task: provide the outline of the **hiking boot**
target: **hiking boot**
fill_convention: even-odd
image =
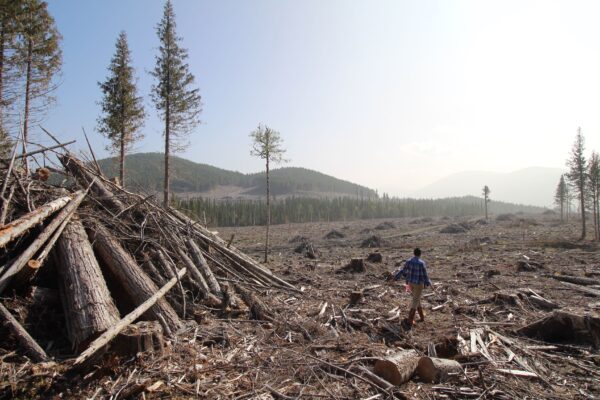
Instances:
[[[415,316],[416,310],[411,308],[409,312],[409,315],[407,319],[410,324],[413,325],[415,324],[414,318]]]
[[[420,305],[417,309],[418,313],[420,317],[420,322],[424,322],[425,320],[424,314],[423,310],[421,306]]]

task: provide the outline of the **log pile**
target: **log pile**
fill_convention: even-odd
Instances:
[[[109,350],[126,356],[144,351],[161,355],[165,337],[176,338],[181,331],[195,325],[199,309],[219,313],[226,309],[246,307],[250,318],[274,319],[273,312],[259,299],[260,291],[272,288],[297,292],[294,287],[199,224],[178,211],[161,207],[150,198],[126,191],[71,154],[67,152],[58,155],[68,186],[51,185],[37,173],[28,175],[23,171],[16,171],[13,158],[4,171],[1,197],[3,223],[0,227],[0,295],[14,299],[56,291],[60,300],[54,310],[60,313],[49,318],[64,318],[64,333],[70,347],[67,352],[53,351],[53,357],[63,358],[69,354],[79,354],[73,366],[85,366]],[[0,303],[0,318],[20,343],[22,352],[38,362],[52,359],[8,309]]]

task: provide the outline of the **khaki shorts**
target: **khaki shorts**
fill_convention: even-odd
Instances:
[[[424,288],[424,284],[417,284],[409,283],[409,284],[411,288],[412,296],[412,300],[411,307],[412,309],[416,309],[420,306],[422,293]]]

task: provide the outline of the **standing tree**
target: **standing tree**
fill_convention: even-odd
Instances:
[[[57,87],[52,80],[59,71],[62,64],[62,54],[59,44],[61,37],[55,25],[54,18],[49,14],[46,2],[38,0],[23,0],[21,14],[20,44],[18,49],[19,55],[19,61],[23,70],[25,82],[23,124],[23,152],[26,152],[26,144],[29,137],[29,128],[34,116],[42,114],[54,99],[50,94]]]
[[[7,157],[11,143],[8,132],[9,111],[17,97],[17,90],[16,86],[18,75],[15,52],[16,48],[16,41],[18,32],[20,13],[21,8],[19,3],[12,0],[0,0],[0,157]]]
[[[260,124],[255,131],[251,132],[252,144],[251,154],[265,160],[266,164],[266,213],[267,217],[266,224],[266,237],[264,262],[268,264],[269,240],[269,230],[271,217],[270,200],[270,190],[269,173],[270,163],[279,163],[284,162],[283,155],[286,151],[282,147],[282,140],[279,132],[275,131],[268,127]]]
[[[581,132],[581,128],[578,128],[578,132],[571,151],[571,155],[567,162],[567,166],[569,167],[568,178],[575,191],[576,196],[580,203],[580,207],[582,223],[582,231],[580,239],[585,239],[586,233],[586,217],[585,213],[586,209],[586,191],[587,161],[584,155],[584,138]]]
[[[567,205],[568,191],[568,187],[563,174],[561,176],[555,192],[554,202],[560,209],[561,221],[564,221],[565,213]]]
[[[488,203],[490,202],[489,195],[491,192],[488,186],[486,184],[483,188],[484,204],[485,211],[485,215],[486,221],[488,218]]]
[[[131,65],[131,57],[125,32],[121,32],[116,43],[116,51],[108,68],[110,74],[105,81],[98,83],[103,93],[103,98],[100,104],[102,108],[103,115],[98,118],[98,130],[111,141],[111,149],[119,154],[119,176],[121,185],[125,187],[125,153],[136,142],[144,136],[138,131],[144,124],[145,113],[142,103],[142,98],[137,96],[136,83],[133,74],[134,70]]]
[[[169,207],[170,177],[169,171],[170,165],[170,153],[183,150],[189,144],[186,139],[191,132],[199,123],[199,115],[202,110],[201,96],[198,89],[193,89],[194,77],[189,71],[189,65],[184,62],[188,57],[186,49],[180,47],[181,38],[176,35],[176,30],[175,16],[172,5],[171,0],[167,0],[164,9],[164,15],[156,29],[160,44],[155,69],[151,73],[155,78],[157,82],[152,88],[152,98],[164,123],[165,153],[163,202],[165,207]]]
[[[588,167],[588,176],[587,174],[590,199],[593,212],[593,217],[595,237],[596,240],[600,240],[600,210],[599,206],[600,196],[600,156],[594,151],[591,155]]]

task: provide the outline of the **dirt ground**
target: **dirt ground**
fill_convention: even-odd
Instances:
[[[585,336],[565,337],[550,342],[519,335],[516,330],[551,313],[529,299],[530,290],[566,311],[598,316],[600,300],[551,277],[558,274],[600,279],[600,254],[593,240],[578,241],[579,227],[576,222],[560,223],[556,215],[536,216],[516,215],[503,222],[490,217],[489,223],[475,219],[396,219],[281,225],[271,227],[271,252],[269,266],[277,275],[296,286],[298,292],[274,289],[261,293],[273,320],[252,320],[246,310],[216,310],[199,305],[195,319],[200,323],[181,332],[161,356],[144,355],[120,360],[107,358],[86,374],[68,372],[68,360],[44,365],[27,363],[15,347],[2,350],[0,398],[128,398],[319,399],[378,399],[395,398],[434,399],[490,398],[505,399],[580,399],[600,397],[600,353]],[[465,371],[437,384],[422,383],[417,376],[393,390],[383,390],[363,377],[359,367],[371,368],[375,360],[403,349],[415,349],[426,356],[434,346],[438,357],[457,358]],[[414,247],[421,247],[434,288],[426,290],[423,302],[427,320],[408,330],[400,322],[407,315],[410,297],[402,282],[388,282],[384,277],[411,256]],[[259,260],[263,258],[264,227],[215,228],[226,241],[234,234],[233,245]],[[353,258],[367,258],[372,252],[381,252],[382,262],[366,262],[366,272],[352,272],[341,269]],[[293,251],[303,241],[311,243],[315,259]],[[382,242],[379,248],[360,247],[364,240],[377,234]],[[464,233],[440,233],[441,228],[460,223],[466,228]],[[348,304],[352,291],[363,291],[363,298],[356,304]],[[343,235],[335,240],[324,237],[334,229]],[[523,377],[513,371],[529,372]],[[470,342],[479,335],[481,342]]]

